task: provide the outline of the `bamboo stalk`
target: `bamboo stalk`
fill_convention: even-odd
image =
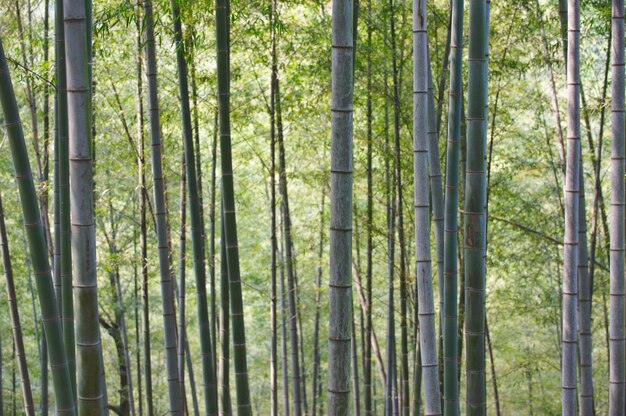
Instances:
[[[353,61],[353,5],[351,0],[334,0],[332,4],[332,84],[331,183],[330,204],[331,208],[330,231],[330,259],[329,294],[330,310],[329,314],[328,381],[328,414],[332,416],[347,415],[350,407],[349,393],[350,389],[350,351],[351,329],[350,325],[352,301],[351,269],[352,207],[352,163]]]
[[[34,184],[17,104],[10,76],[2,41],[0,39],[0,104],[2,105],[10,146],[22,207],[22,212],[33,265],[35,270],[39,298],[49,350],[49,355],[52,371],[58,414],[63,415],[75,415],[75,410],[65,351],[63,347],[61,324],[55,298],[50,266],[48,260],[45,237]]]
[[[240,268],[234,193],[234,183],[232,161],[230,115],[230,0],[217,0],[216,5],[216,33],[218,93],[220,148],[222,176],[222,188],[225,240],[228,267],[230,302],[232,319],[234,364],[238,415],[245,416],[252,413],[251,407],[246,350],[246,344],[242,289]]]
[[[465,228],[465,277],[466,281],[465,298],[466,326],[465,324],[467,379],[466,389],[467,411],[468,415],[484,415],[486,411],[485,358],[485,266],[484,262],[485,234],[485,211],[486,185],[485,170],[486,138],[486,114],[485,107],[487,102],[486,61],[487,45],[487,8],[484,0],[470,0],[468,74],[467,155],[466,169],[465,216],[464,224]]]
[[[565,219],[563,289],[563,304],[562,318],[563,322],[562,337],[562,411],[564,416],[576,413],[577,405],[576,367],[577,361],[577,334],[578,318],[577,308],[578,286],[577,278],[578,260],[578,233],[580,148],[580,68],[579,53],[580,31],[580,19],[579,0],[568,0],[568,20],[567,86],[568,94],[566,174],[565,185]],[[619,411],[623,410],[623,403]]]
[[[624,299],[625,290],[624,285],[624,207],[625,203],[624,172],[624,125],[624,0],[612,0],[612,64],[611,125],[612,129],[611,156],[611,192],[610,219],[609,223],[610,231],[610,357],[609,415],[618,415],[623,414],[626,404],[626,395],[623,387],[626,382],[625,366],[624,313],[625,308]],[[574,65],[578,64],[577,49],[573,57],[571,51],[568,57],[568,70],[570,59]],[[577,42],[579,34],[572,32],[570,42]],[[577,48],[579,44],[575,43],[570,46],[570,50]],[[571,70],[578,74],[579,69],[575,65]],[[571,12],[574,18],[578,18],[575,10]],[[568,132],[570,126],[568,122]]]
[[[170,264],[166,211],[165,190],[162,156],[162,142],[160,130],[156,53],[154,39],[154,26],[152,4],[150,0],[144,0],[144,7],[146,30],[146,72],[148,79],[148,105],[150,117],[150,125],[154,198],[156,214],[156,225],[163,314],[164,342],[166,358],[169,406],[170,415],[178,415],[183,413],[182,397],[177,356],[177,344],[173,286],[171,281]],[[187,159],[188,164],[194,161]],[[177,37],[177,44],[181,40]],[[184,348],[184,344],[179,347]]]

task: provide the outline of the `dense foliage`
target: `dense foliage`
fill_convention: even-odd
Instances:
[[[491,3],[487,147],[488,215],[486,304],[487,312],[487,414],[511,414],[556,414],[560,413],[561,307],[564,221],[563,156],[554,120],[551,86],[554,81],[562,123],[565,130],[566,82],[557,1],[516,1]],[[331,1],[280,0],[276,19],[272,21],[272,1],[236,0],[230,1],[230,107],[234,188],[252,413],[270,415],[270,141],[271,23],[277,34],[277,58],[297,300],[299,344],[308,407],[312,404],[316,298],[320,309],[321,399],[317,399],[317,410],[326,408],[328,310],[329,204],[331,113]],[[135,2],[124,0],[93,0],[93,135],[97,266],[102,343],[109,403],[119,407],[127,398],[120,369],[124,366],[109,326],[117,329],[119,312],[124,311],[136,408],[140,399],[138,384],[144,364],[141,283],[139,166],[144,166],[149,200],[147,219],[151,357],[155,413],[166,413],[168,402],[158,254],[153,207],[147,106],[144,99],[143,121],[138,117],[137,65],[143,65],[144,14]],[[387,183],[389,164],[393,165],[393,82],[392,53],[396,52],[400,118],[400,164],[404,229],[403,244],[408,257],[401,267],[397,248],[394,268],[406,267],[408,294],[408,331],[413,341],[415,292],[413,184],[411,3],[405,0],[373,1],[360,0],[354,81],[353,299],[357,355],[361,358],[364,342],[359,286],[365,288],[367,237],[367,77],[371,70],[373,161],[373,266],[372,303],[373,325],[385,364],[388,305]],[[610,4],[600,1],[584,1],[581,6],[581,144],[592,289],[592,312],[594,403],[597,414],[608,412],[608,389],[610,90]],[[0,3],[0,34],[9,62],[34,172],[36,160],[41,160],[41,176],[35,174],[36,183],[47,199],[50,222],[53,216],[54,104],[54,0],[5,0]],[[191,113],[197,141],[207,256],[209,252],[211,184],[217,124],[217,64],[214,2],[179,1],[191,90]],[[181,159],[184,149],[171,4],[163,0],[153,2],[154,10],[165,187],[173,276],[178,276],[181,223]],[[5,130],[0,137],[0,186],[35,404],[43,403],[41,384],[42,323]],[[442,172],[445,168],[449,77],[447,60],[451,6],[447,0],[428,1],[428,32]],[[7,297],[0,294],[1,392],[3,412],[22,411],[17,362],[13,357]],[[191,359],[199,397],[203,398],[200,344],[191,243],[186,245],[186,323]],[[207,280],[208,300],[219,308],[221,174],[217,147],[216,285]],[[383,411],[384,384],[375,360],[372,369],[375,409]],[[439,281],[434,260],[432,269],[437,323],[439,327]],[[146,143],[146,165],[137,161],[140,131]],[[280,275],[284,269],[283,229],[278,226]],[[27,81],[36,105],[36,125],[30,118]],[[465,376],[460,381],[460,409],[465,410]],[[395,51],[391,48],[389,20],[395,20]],[[463,237],[459,238],[459,271],[463,277]],[[465,164],[465,125],[462,121],[461,164]],[[282,351],[279,332],[278,355],[290,350],[288,334]],[[231,394],[235,408],[235,376],[231,365]],[[322,264],[322,289],[316,288],[318,265]],[[409,368],[413,368],[414,345],[409,341]],[[115,275],[120,278],[122,301],[120,310]],[[464,93],[468,91],[467,65],[463,66]],[[187,406],[192,409],[191,390],[186,388]],[[279,358],[279,398],[283,390]],[[399,333],[400,301],[395,304]],[[459,201],[463,201],[464,183],[461,179]],[[362,361],[358,358],[359,377],[363,378]],[[399,300],[400,280],[393,282]],[[286,220],[278,209],[278,224]],[[435,260],[434,236],[430,245]],[[219,355],[219,340],[212,339]],[[55,402],[51,389],[49,407]]]

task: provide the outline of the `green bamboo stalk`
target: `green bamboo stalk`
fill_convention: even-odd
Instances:
[[[109,271],[109,280],[112,298],[115,300],[115,308],[114,312],[115,320],[109,323],[104,320],[100,320],[102,324],[112,337],[115,343],[118,357],[118,364],[121,382],[120,401],[120,406],[123,410],[123,413],[127,413],[131,416],[135,416],[135,411],[132,379],[127,328],[120,275],[119,264],[115,263],[113,269]],[[117,244],[117,232],[118,228],[115,221],[112,199],[109,194],[108,206],[109,205],[110,238],[107,234],[107,240],[109,248],[109,254],[112,259],[116,259],[119,255]]]
[[[149,298],[149,286],[147,234],[146,211],[149,201],[146,181],[145,158],[145,140],[143,129],[143,107],[141,65],[140,50],[142,42],[141,13],[138,9],[135,21],[137,30],[136,45],[138,49],[136,66],[137,101],[136,108],[138,120],[137,155],[138,178],[140,194],[139,198],[140,202],[139,210],[140,240],[141,288],[142,321],[144,358],[143,375],[145,382],[146,409],[149,414],[154,414],[154,408],[152,375]],[[146,24],[146,51],[150,42],[154,37],[148,26],[149,19],[148,12],[152,13],[151,4],[144,7],[144,12]],[[148,82],[151,81],[148,68],[148,57],[146,57],[146,70]],[[154,76],[156,79],[156,70]]]
[[[54,150],[54,170],[53,174],[54,178],[53,187],[53,216],[54,240],[51,239],[49,243],[52,247],[53,255],[52,259],[53,277],[58,312],[61,310],[61,296],[60,261],[60,217],[59,197],[58,188],[58,137],[55,131],[54,138],[55,147]],[[43,124],[44,126],[44,135],[43,140],[44,144],[43,165],[43,183],[47,189],[49,186],[49,157],[50,135],[50,105],[49,101],[50,95],[50,88],[47,82],[44,86]],[[49,384],[48,369],[47,344],[43,336],[42,348],[45,352],[40,363],[41,369],[41,392],[40,407],[42,416],[48,416],[49,408]],[[49,65],[49,0],[44,0],[44,64]],[[46,190],[43,192],[44,202],[42,206],[45,210],[44,215],[49,227],[48,208],[48,194]],[[29,21],[32,14],[32,9],[29,14]]]
[[[176,323],[174,315],[174,301],[171,278],[169,258],[164,180],[162,156],[162,142],[160,130],[156,54],[154,36],[154,24],[151,0],[144,0],[144,7],[146,30],[146,70],[148,81],[148,105],[149,109],[154,197],[156,214],[156,226],[158,245],[159,266],[161,279],[161,288],[167,372],[169,405],[169,412],[173,415],[178,415],[183,413],[181,387],[179,383],[179,371],[177,357]],[[185,346],[181,345],[181,349]]]
[[[60,237],[60,202],[59,179],[59,147],[58,124],[58,108],[55,104],[54,117],[55,128],[54,134],[53,188],[54,186],[53,203],[54,238],[53,249],[54,253],[53,262],[53,276],[57,306],[57,310],[61,312],[62,304],[61,268]],[[46,383],[46,388],[42,390],[42,395],[40,407],[42,416],[47,416],[49,407],[48,388],[48,360],[41,359],[40,370],[42,381]],[[46,350],[47,357],[47,344],[45,344]]]
[[[395,313],[394,290],[395,262],[395,227],[396,195],[394,187],[394,183],[397,179],[392,171],[388,159],[385,164],[386,177],[387,221],[387,278],[388,282],[387,315],[386,354],[386,374],[384,394],[384,416],[398,416],[398,411],[396,376],[397,368],[396,370]],[[391,158],[391,153],[389,147],[388,137],[386,137],[387,151],[386,158]]]
[[[289,368],[287,350],[287,325],[286,321],[287,309],[287,297],[285,287],[285,275],[283,259],[284,245],[282,238],[279,238],[280,244],[280,250],[278,253],[278,261],[280,265],[280,297],[281,319],[281,359],[282,373],[283,403],[283,414],[286,416],[290,415],[289,385],[288,381],[289,375]],[[282,222],[282,214],[280,217]]]
[[[220,252],[220,363],[220,401],[221,415],[226,416],[232,415],[232,402],[230,392],[230,318],[229,314],[230,300],[228,274],[226,254],[224,226],[224,218],[222,213],[221,217]]]
[[[434,226],[435,247],[439,303],[439,325],[438,332],[439,344],[442,344],[444,297],[443,293],[444,287],[444,227],[445,215],[444,196],[439,148],[439,132],[437,115],[435,107],[434,87],[432,73],[432,62],[428,46],[427,45],[428,71],[428,169],[430,180],[430,188],[432,204],[432,219]],[[440,83],[439,87],[443,89],[444,83]],[[439,358],[444,358],[439,352]],[[443,371],[442,366],[439,371]]]
[[[197,416],[200,414],[198,402],[192,362],[189,346],[189,339],[186,325],[184,325],[184,357],[187,367],[187,372],[189,379],[190,392],[192,396],[193,415]],[[186,179],[183,182],[182,178],[186,178],[184,164],[182,166],[181,191],[185,189],[185,196],[181,198],[181,206],[186,206]],[[189,414],[186,401],[186,395],[183,383],[181,383],[181,394],[183,397],[183,404],[185,411]],[[180,304],[180,296],[179,287],[174,279],[174,293]],[[184,259],[180,264],[179,274],[186,273],[186,269]],[[183,373],[180,368],[184,368],[179,365],[179,373]],[[184,248],[181,245],[181,256]],[[179,350],[178,355],[179,361],[181,357]],[[186,253],[186,246],[183,251]],[[184,153],[181,158],[184,159]],[[186,220],[180,223],[186,222]]]
[[[227,254],[228,272],[230,284],[230,301],[232,320],[234,355],[234,362],[236,385],[238,414],[242,416],[249,415],[251,410],[250,394],[246,356],[246,348],[242,293],[235,208],[230,125],[230,0],[217,0],[216,5],[216,20],[218,95],[221,166],[222,170],[222,188],[225,231],[225,242]]]
[[[383,400],[384,415],[387,416],[395,415],[394,411],[395,395],[393,379],[395,376],[395,365],[393,355],[395,351],[395,344],[392,342],[395,337],[394,306],[393,285],[395,253],[395,197],[396,193],[393,190],[395,178],[391,164],[392,155],[390,146],[389,133],[389,111],[388,100],[384,101],[384,145],[383,149],[385,178],[386,216],[386,222],[387,226],[386,235],[386,251],[388,291],[387,310],[386,359],[386,372],[382,370],[383,376],[382,382],[384,395]],[[384,76],[384,97],[388,97],[389,90],[386,70]],[[375,397],[375,386],[374,384],[373,395]],[[370,310],[374,305],[369,305]],[[374,403],[374,414],[376,407]]]
[[[560,35],[562,46],[562,50],[564,57],[564,62],[567,63],[568,57],[568,0],[558,0],[559,8]]]
[[[314,339],[313,350],[313,374],[312,393],[313,401],[312,406],[313,412],[313,416],[317,416],[318,388],[320,382],[319,378],[321,372],[320,367],[319,336],[320,314],[321,284],[323,269],[322,265],[324,249],[325,204],[326,198],[326,184],[323,185],[322,192],[322,196],[320,210],[320,227],[318,253],[318,264],[316,276],[315,307]]]
[[[57,129],[59,148],[59,195],[60,217],[60,270],[62,306],[60,310],[62,319],[64,345],[67,359],[74,401],[77,397],[76,382],[76,371],[73,290],[71,240],[70,197],[69,178],[69,138],[66,70],[65,65],[65,30],[63,16],[63,0],[56,0],[55,28],[56,32],[55,53],[55,66],[57,87],[56,91],[57,117]]]
[[[583,164],[581,156],[579,177],[580,185],[578,226],[579,250],[578,254],[579,258],[578,273],[579,297],[578,301],[579,325],[579,339],[580,345],[579,364],[581,381],[579,394],[580,412],[581,416],[594,416],[592,357],[591,294],[591,282],[589,276],[588,250],[586,209]]]
[[[361,401],[360,397],[358,363],[359,363],[358,356],[358,351],[356,335],[357,334],[355,321],[354,318],[354,306],[351,311],[353,315],[351,320],[352,334],[353,334],[351,342],[351,361],[352,381],[353,385],[352,387],[354,391],[353,396],[353,409],[352,411],[355,416],[361,416]]]
[[[35,156],[37,180],[43,184],[43,167],[39,137],[38,111],[36,97],[34,87],[30,77],[26,77],[26,91],[32,134],[32,142]],[[28,8],[28,48],[30,53],[27,58],[27,47],[22,20],[20,2],[16,1],[14,6],[20,43],[20,47],[22,58],[22,64],[26,67],[33,67],[32,29],[32,10],[29,3],[27,4]],[[50,231],[47,214],[47,203],[46,196],[42,190],[44,188],[39,188],[39,195],[44,224],[44,229],[50,257],[53,257]]]
[[[568,415],[575,414],[577,407],[577,375],[576,371],[577,359],[577,333],[578,319],[577,308],[578,286],[577,278],[578,260],[578,231],[580,160],[580,58],[579,54],[580,34],[580,17],[579,0],[568,0],[567,88],[568,92],[566,170],[565,187],[565,221],[562,318],[563,322],[562,333],[562,415]],[[613,381],[623,380],[624,369],[620,369],[618,373],[613,373]],[[618,414],[623,411],[624,404],[622,392],[621,406],[615,410]],[[622,328],[618,333],[624,333]]]
[[[35,294],[35,290],[33,285],[31,265],[31,261],[27,256],[25,260],[28,282],[28,287],[30,296],[31,306],[33,314],[35,339],[37,346],[40,371],[45,361],[42,349],[44,345],[41,339],[44,338],[40,335],[44,329],[38,314],[38,310],[36,306]],[[28,244],[26,235],[22,234],[22,245],[24,253],[28,251]],[[12,352],[15,357],[15,345]]]
[[[389,0],[389,8],[390,30],[389,34],[391,51],[393,90],[393,116],[395,155],[395,183],[398,203],[396,207],[399,256],[400,315],[400,379],[401,377],[399,396],[401,400],[401,412],[403,416],[408,416],[410,402],[405,399],[409,397],[408,350],[407,296],[407,261],[404,226],[404,215],[403,211],[404,191],[402,178],[401,123],[401,102],[402,66],[399,62],[402,57],[398,57],[396,27],[395,0]]]
[[[270,375],[271,405],[271,416],[278,416],[278,407],[277,354],[277,256],[276,225],[276,180],[275,176],[276,170],[276,123],[275,116],[276,96],[275,92],[278,79],[277,56],[276,50],[277,46],[276,32],[277,18],[277,0],[271,0],[272,6],[270,16],[270,31],[272,54],[270,97],[270,106],[269,110],[270,122],[270,221],[271,244],[270,287],[271,352]],[[315,403],[313,413],[315,415]]]
[[[347,415],[350,407],[350,358],[352,291],[351,274],[352,228],[352,176],[353,164],[352,159],[353,119],[353,4],[352,0],[332,0],[332,103],[331,162],[331,190],[330,201],[331,209],[330,232],[329,320],[328,373],[328,414],[332,416]]]
[[[50,85],[46,82],[43,86],[44,93],[43,106],[43,182],[48,188],[50,183],[50,145],[51,141],[50,132]],[[50,21],[50,0],[44,0],[44,33],[43,56],[43,61],[45,65],[50,65],[50,49],[49,45],[50,41],[50,35],[49,31]],[[42,416],[47,416],[47,402],[42,401]],[[49,209],[48,193],[44,191],[45,207]],[[53,273],[53,277],[55,281],[55,289],[60,288],[60,284],[57,287],[58,275]],[[56,241],[50,241],[54,251],[56,247]],[[55,260],[53,260],[53,271],[54,269]],[[48,211],[43,214],[48,216]],[[32,8],[30,13],[32,16]],[[48,225],[50,221],[48,217]],[[46,387],[47,390],[47,382]]]
[[[104,385],[100,375],[102,371],[100,336],[98,314],[95,237],[92,152],[91,147],[92,132],[90,126],[90,95],[88,61],[88,41],[91,24],[87,18],[84,0],[64,0],[64,14],[66,41],[69,143],[70,175],[73,179],[70,187],[72,258],[72,270],[75,277],[74,288],[74,298],[76,313],[77,379],[77,410],[80,415],[95,415],[103,413]]]
[[[465,307],[466,321],[465,329],[466,347],[466,372],[467,376],[466,391],[467,415],[484,415],[486,411],[485,358],[485,267],[483,254],[485,245],[485,191],[486,183],[484,162],[486,137],[486,119],[485,104],[487,100],[486,66],[487,26],[486,4],[484,0],[470,0],[468,82],[467,147],[465,204],[465,250],[464,261],[466,285]]]
[[[366,277],[366,295],[368,308],[366,312],[364,338],[363,360],[364,364],[364,410],[365,416],[372,416],[373,413],[372,392],[372,314],[371,309],[372,299],[373,253],[373,126],[373,110],[372,55],[372,34],[373,30],[372,17],[372,0],[368,0],[367,5],[367,44],[366,48],[367,58],[367,158],[367,244]]]
[[[41,217],[20,118],[3,46],[0,39],[0,98],[9,139],[10,147],[21,200],[23,217],[32,260],[37,278],[37,285],[41,310],[44,321],[45,335],[48,341],[50,361],[57,405],[57,413],[61,415],[75,415],[75,410],[65,352],[63,346],[61,324],[57,307]]]
[[[198,416],[200,415],[197,391],[196,386],[194,374],[193,365],[190,352],[188,336],[186,332],[185,339],[185,352],[186,350],[185,358],[187,365],[188,370],[187,372],[189,380],[190,390],[192,397],[193,415]]]
[[[456,416],[460,414],[459,399],[459,386],[457,374],[459,365],[458,358],[458,306],[457,302],[458,292],[458,247],[457,242],[458,232],[459,180],[459,163],[461,131],[462,77],[463,21],[464,0],[453,0],[452,7],[451,50],[450,59],[451,63],[449,101],[448,108],[448,132],[446,160],[445,230],[444,241],[445,252],[444,263],[444,318],[443,322],[444,408],[445,415]]]
[[[142,374],[141,367],[140,327],[139,308],[139,283],[137,262],[133,262],[133,279],[134,283],[133,294],[134,311],[135,333],[135,352],[136,370],[138,409],[138,415],[143,416],[143,399],[141,379]],[[137,227],[133,226],[133,255],[136,259],[138,256],[137,243]],[[136,201],[133,201],[133,212],[136,212]],[[137,222],[135,216],[135,225]]]
[[[192,94],[191,94],[193,109],[192,113],[195,154],[198,194],[200,217],[200,227],[202,231],[202,246],[206,251],[207,245],[206,236],[204,232],[205,228],[205,215],[203,193],[202,158],[202,154],[200,144],[200,135],[197,97],[197,93],[194,44],[193,43],[195,29],[192,24],[191,29],[191,36],[188,40],[189,48],[189,58],[191,70],[191,80]],[[216,294],[214,270],[211,265],[214,255],[209,244],[209,251],[205,254],[209,256],[208,262],[209,264],[209,281],[211,298],[209,307],[210,338],[215,348],[212,348],[212,365],[216,373],[217,369],[216,344]],[[214,210],[214,195],[211,195],[213,205],[212,209]],[[214,129],[214,139],[217,133]],[[217,120],[213,126],[217,127]],[[214,238],[214,230],[211,230],[212,234]],[[213,190],[216,189],[212,182]],[[213,240],[210,244],[214,244]],[[210,226],[214,226],[214,223]]]
[[[427,415],[441,415],[437,350],[437,334],[435,326],[435,313],[431,269],[430,240],[430,219],[428,159],[429,147],[429,131],[437,127],[429,124],[429,108],[429,81],[426,0],[413,0],[413,56],[414,60],[413,77],[413,133],[415,240],[417,295],[421,357],[423,370],[422,375],[425,395],[424,406]]]
[[[21,322],[18,308],[11,260],[4,216],[4,212],[1,195],[0,196],[0,249],[6,282],[7,298],[8,303],[14,342],[16,349],[16,355],[22,388],[24,407],[25,415],[35,415],[35,411],[24,345],[22,331]]]
[[[198,321],[200,333],[205,399],[205,411],[207,415],[217,415],[217,389],[211,341],[206,290],[206,280],[203,221],[202,221],[198,189],[190,107],[187,66],[183,33],[178,0],[172,0],[171,3],[176,47],[176,51],[182,122],[190,216],[190,225],[197,294]]]
[[[212,140],[211,167],[211,179],[209,217],[210,222],[209,239],[209,257],[208,261],[211,293],[210,318],[211,324],[211,338],[216,346],[214,349],[214,367],[218,370],[217,345],[219,337],[217,330],[219,318],[217,307],[217,292],[216,283],[215,260],[216,256],[215,247],[216,221],[216,200],[217,178],[216,174],[217,162],[217,148],[218,126],[218,112],[215,111],[213,128],[214,127]]]
[[[179,317],[178,322],[178,354],[177,358],[178,362],[179,386],[184,405],[186,408],[185,387],[185,350],[184,346],[186,342],[185,296],[186,290],[186,227],[187,220],[186,201],[186,178],[185,169],[184,152],[181,156],[180,203],[179,201],[180,213],[180,230],[179,245],[180,249],[179,262],[179,281],[177,291]]]
[[[294,416],[301,416],[303,409],[303,402],[301,386],[301,370],[299,356],[298,338],[297,317],[297,297],[295,279],[294,263],[292,241],[292,234],[287,185],[285,154],[281,114],[280,90],[278,77],[274,79],[275,105],[276,113],[278,117],[278,131],[277,138],[279,161],[278,167],[279,185],[279,192],[281,199],[281,209],[283,217],[283,233],[285,253],[285,266],[287,277],[288,303],[288,315],[292,371],[292,381],[294,412]]]
[[[595,414],[592,360],[592,342],[591,323],[592,298],[594,283],[594,273],[596,262],[596,256],[598,221],[598,209],[601,208],[602,224],[605,236],[610,236],[608,222],[601,185],[601,173],[602,147],[604,130],[605,110],[607,106],[602,106],[600,113],[600,121],[599,138],[597,148],[593,143],[591,125],[583,88],[581,83],[581,101],[589,146],[592,151],[591,161],[594,167],[595,176],[594,193],[594,200],[592,212],[592,220],[590,250],[589,258],[587,254],[586,226],[585,207],[581,204],[579,208],[579,227],[583,227],[585,231],[585,240],[580,240],[583,251],[579,251],[581,258],[588,262],[588,267],[579,266],[579,293],[580,345],[581,387],[580,391],[581,405],[581,413]],[[606,102],[609,72],[611,60],[611,36],[608,35],[602,89],[601,102]],[[584,193],[583,165],[581,160],[580,191]],[[609,335],[608,318],[604,323],[605,335]],[[610,238],[605,241],[605,246],[610,252]],[[581,269],[589,276],[580,273]],[[607,341],[607,351],[609,346]],[[605,314],[605,318],[609,315]]]
[[[625,365],[624,316],[624,249],[624,214],[625,196],[624,177],[625,139],[624,130],[625,126],[624,117],[624,0],[612,0],[612,73],[611,128],[612,132],[611,153],[611,180],[610,231],[610,357],[609,415],[622,415],[625,409],[626,393],[624,386],[626,382]],[[568,64],[569,70],[569,61],[577,58],[570,53]],[[571,45],[571,49],[576,48],[576,45]],[[583,405],[586,401],[581,403],[581,410]]]

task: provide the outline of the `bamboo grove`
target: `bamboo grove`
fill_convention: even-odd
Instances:
[[[0,257],[5,295],[0,296],[0,415],[387,415],[626,415],[625,146],[624,0],[585,3],[578,0],[382,0],[217,0],[211,3],[179,0],[0,0]]]

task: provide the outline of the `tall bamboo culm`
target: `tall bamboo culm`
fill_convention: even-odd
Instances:
[[[271,397],[271,416],[278,416],[278,383],[277,376],[278,372],[277,335],[277,255],[276,224],[276,120],[275,114],[276,98],[275,92],[278,79],[277,56],[276,48],[277,0],[272,0],[272,6],[270,16],[270,31],[272,54],[270,98],[270,206],[270,237],[271,241],[270,290],[271,347],[270,383]],[[313,411],[315,415],[315,405]]]
[[[4,217],[4,212],[1,195],[0,198],[0,249],[6,283],[7,299],[9,306],[9,310],[13,335],[13,340],[15,347],[17,362],[21,382],[24,407],[24,411],[27,416],[35,415],[35,411],[32,393],[31,385],[23,339],[21,324],[17,302],[12,266]]]
[[[567,121],[567,143],[565,193],[565,219],[562,321],[562,415],[571,415],[576,413],[577,403],[577,375],[576,371],[577,359],[577,306],[578,288],[577,279],[578,257],[579,166],[580,158],[580,74],[579,61],[580,19],[579,0],[568,0],[567,92],[568,96]],[[623,411],[623,399],[622,406],[617,412]]]
[[[220,250],[220,351],[219,364],[220,402],[221,415],[227,416],[232,414],[232,403],[230,391],[230,323],[229,309],[230,305],[229,292],[229,286],[224,232],[223,215],[221,215]]]
[[[581,156],[579,177],[580,183],[578,224],[579,248],[578,281],[579,289],[578,310],[580,322],[578,327],[580,347],[579,361],[580,375],[580,390],[579,394],[580,412],[580,416],[593,416],[594,414],[592,358],[591,295],[591,284],[589,272],[588,255],[586,209],[583,164]]]
[[[143,374],[145,389],[146,411],[150,414],[154,413],[154,409],[151,354],[152,346],[150,334],[150,311],[148,254],[147,208],[149,201],[149,196],[147,190],[145,160],[145,139],[142,128],[143,110],[143,104],[142,97],[138,97],[136,104],[137,118],[137,153],[138,185],[140,190],[139,203],[139,239],[141,278],[141,298],[143,342]],[[137,31],[136,47],[141,49],[142,37],[141,21],[145,18],[146,26],[145,32],[146,40],[146,51],[150,38],[147,17],[142,17],[141,11],[137,10],[135,22]],[[138,51],[136,72],[137,76],[137,95],[143,88],[141,74],[140,51]],[[143,14],[147,16],[147,5]],[[149,13],[153,13],[150,4]],[[148,83],[151,77],[147,74]]]
[[[181,14],[179,8],[179,0],[172,0],[171,3],[175,37],[178,78],[186,172],[192,249],[197,298],[198,321],[202,354],[202,368],[205,398],[205,411],[207,415],[216,415],[218,410],[217,383],[208,311],[208,305],[206,289],[206,271],[204,242],[204,226],[196,167],[191,116],[187,58],[182,27]]]
[[[101,349],[98,312],[93,189],[93,174],[90,88],[88,62],[88,30],[92,27],[86,16],[86,6],[84,0],[64,0],[64,14],[65,28],[69,141],[70,177],[74,178],[70,183],[70,207],[72,223],[71,231],[72,251],[72,270],[74,278],[74,304],[76,313],[77,379],[77,408],[79,415],[101,415],[103,408],[103,386],[101,376]]]
[[[420,349],[423,369],[422,373],[425,397],[424,404],[426,415],[441,415],[441,409],[437,349],[437,335],[435,325],[435,313],[431,269],[430,242],[430,219],[428,157],[429,145],[428,141],[429,125],[429,95],[428,87],[429,81],[428,58],[426,0],[413,0],[413,138],[415,239],[416,273],[418,300],[418,313],[420,329]]]
[[[286,175],[285,154],[281,116],[279,80],[275,78],[275,98],[274,100],[277,117],[277,124],[278,128],[277,141],[279,152],[278,160],[279,192],[281,199],[280,206],[282,214],[282,218],[285,258],[284,260],[287,277],[289,334],[291,351],[292,379],[292,383],[294,410],[294,416],[300,416],[303,411],[303,390],[301,387],[301,368],[299,356],[298,340],[297,291],[294,264],[292,232],[288,198],[287,180]]]
[[[154,20],[151,0],[145,0],[144,5],[146,41],[145,45],[146,63],[146,72],[148,83],[148,104],[150,125],[153,182],[156,218],[156,225],[162,300],[165,350],[166,355],[169,405],[170,414],[175,415],[182,414],[182,402],[178,368],[177,355],[176,325],[173,308],[173,298],[168,251],[166,214],[164,180],[162,161],[162,144],[160,130],[157,71],[156,54],[154,38]]]
[[[461,131],[462,80],[463,18],[464,0],[453,0],[452,7],[451,48],[450,59],[451,63],[449,101],[448,108],[448,127],[446,161],[445,229],[444,242],[445,251],[444,264],[444,283],[443,358],[444,372],[443,376],[444,392],[444,411],[446,415],[452,416],[460,414],[459,397],[458,368],[459,364],[458,357],[458,239],[459,175],[459,166]]]
[[[332,7],[332,92],[331,107],[332,111],[331,128],[331,183],[330,202],[331,208],[330,231],[329,320],[328,369],[328,414],[332,416],[347,415],[349,411],[351,330],[352,287],[351,270],[352,232],[352,179],[353,77],[353,49],[352,0],[333,0]]]
[[[37,277],[36,282],[47,341],[58,414],[63,415],[75,415],[75,409],[65,351],[63,344],[62,329],[54,291],[44,232],[35,188],[17,104],[2,43],[0,39],[0,102],[2,106],[16,178],[20,195],[23,216],[31,259]]]
[[[246,353],[246,347],[242,292],[235,207],[230,126],[230,0],[217,0],[216,5],[216,31],[218,95],[220,148],[221,161],[223,208],[226,254],[228,268],[230,303],[232,319],[234,364],[238,415],[243,416],[250,415],[252,411],[251,406]]]
[[[444,264],[445,251],[444,247],[445,221],[445,206],[443,184],[439,146],[440,133],[435,103],[434,88],[432,73],[432,62],[429,48],[428,51],[428,163],[428,169],[430,181],[430,192],[432,204],[432,219],[434,227],[435,247],[438,286],[439,304],[439,322],[441,326],[438,330],[438,336],[442,337],[443,325],[443,315]],[[443,337],[438,341],[443,342]],[[439,88],[444,88],[441,84]]]
[[[624,283],[624,207],[625,203],[624,172],[624,130],[625,126],[624,119],[624,0],[612,0],[612,74],[611,127],[612,134],[610,175],[611,181],[610,230],[610,365],[609,414],[613,416],[624,414],[626,393],[624,386],[626,382],[625,365],[624,318],[624,296],[625,292]],[[569,81],[569,60],[577,58],[570,52],[576,45],[571,45],[568,60],[568,83]],[[576,32],[569,35],[571,37],[578,36]],[[569,41],[577,41],[576,37]],[[568,132],[570,127],[568,117]],[[576,67],[571,69],[576,72]],[[568,106],[568,116],[570,110]]]
[[[372,93],[373,87],[372,76],[372,36],[373,28],[371,7],[373,0],[368,0],[366,9],[367,41],[365,50],[367,54],[367,107],[366,111],[367,125],[367,236],[366,285],[366,299],[367,309],[365,313],[365,326],[363,334],[363,358],[364,410],[365,416],[372,416],[373,412],[372,377],[372,315],[371,311],[372,297],[373,251],[373,149],[373,113],[372,108],[373,100]],[[320,246],[323,245],[323,233],[320,237]],[[320,250],[320,258],[322,253]]]
[[[486,415],[485,354],[485,269],[483,253],[485,240],[485,193],[486,182],[484,161],[486,137],[486,119],[485,104],[487,99],[486,60],[487,18],[485,0],[470,0],[469,21],[468,89],[467,126],[467,147],[465,209],[465,253],[464,257],[465,277],[465,310],[466,322],[465,329],[466,351],[466,403],[468,415]]]
[[[56,0],[55,31],[56,29],[55,57],[56,61],[55,66],[57,87],[56,92],[57,132],[58,138],[59,180],[60,240],[60,269],[62,300],[61,314],[64,342],[74,401],[77,397],[76,384],[75,340],[74,323],[73,287],[71,244],[71,225],[69,175],[69,141],[67,104],[67,85],[65,63],[65,32],[63,12],[63,0]]]

